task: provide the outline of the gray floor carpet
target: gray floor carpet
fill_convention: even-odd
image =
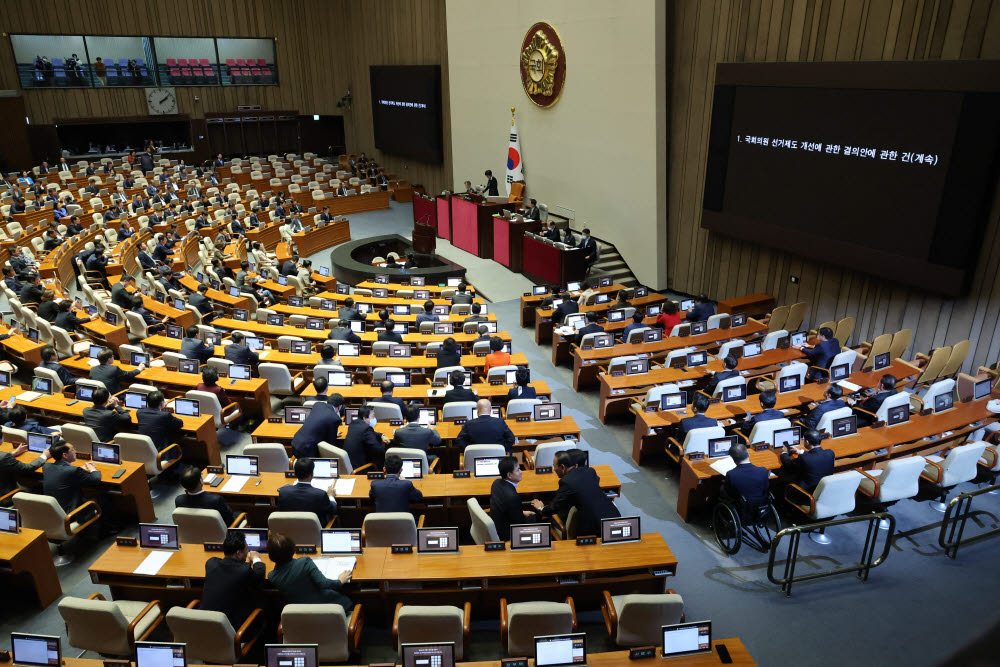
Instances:
[[[638,467],[631,461],[632,419],[603,426],[597,419],[597,392],[577,393],[572,390],[570,368],[551,366],[550,347],[536,347],[531,330],[519,328],[519,287],[514,298],[493,304],[503,329],[510,332],[516,349],[527,353],[534,378],[546,380],[566,412],[577,420],[593,463],[611,465],[624,487],[618,504],[623,514],[641,515],[643,532],[660,532],[679,562],[677,575],[668,585],[683,596],[688,620],[711,619],[716,637],[740,636],[759,665],[934,665],[985,630],[996,620],[1000,580],[994,566],[1000,542],[988,540],[963,548],[956,562],[945,557],[936,543],[941,516],[926,504],[905,500],[892,508],[898,528],[888,559],[864,584],[849,574],[797,585],[788,599],[766,577],[767,557],[745,547],[733,558],[725,556],[717,547],[707,520],[686,524],[675,514],[677,470],[664,466]],[[830,531],[834,544],[823,547],[803,539],[798,572],[817,571],[857,561],[865,534],[856,526]],[[9,630],[64,634],[55,604],[44,612],[0,604],[0,646],[7,648]],[[411,207],[394,204],[390,210],[351,217],[353,238],[393,233],[409,236],[412,225]],[[60,571],[64,593],[83,597],[103,588],[90,584],[87,567],[110,544],[110,540],[91,549]],[[498,622],[474,622],[469,660],[500,659]],[[361,663],[393,659],[390,632],[371,623],[365,630]],[[598,610],[579,609],[582,630],[587,632],[591,651],[612,650]],[[997,527],[1000,496],[980,496],[976,505],[983,513],[973,532]],[[155,503],[160,522],[168,522],[177,488],[161,488],[162,495]],[[246,436],[225,453],[235,453],[250,439]],[[311,259],[322,265],[330,259],[326,252]],[[484,270],[512,276],[496,264]]]

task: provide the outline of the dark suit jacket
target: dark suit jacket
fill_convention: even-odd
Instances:
[[[707,320],[707,318],[715,313],[715,309],[712,303],[697,303],[689,312],[686,318],[687,321],[692,322]]]
[[[588,334],[595,333],[604,333],[605,329],[600,325],[596,323],[589,323],[578,331],[574,343],[578,346],[582,344],[583,337]]]
[[[224,347],[225,358],[232,361],[236,364],[247,365],[245,364],[256,365],[259,361],[258,355],[247,346],[243,344],[231,344]]]
[[[833,450],[826,450],[821,447],[814,447],[813,449],[803,452],[796,458],[791,458],[788,454],[783,452],[780,457],[782,464],[781,477],[791,483],[795,483],[807,491],[812,492],[819,483],[822,478],[833,473],[835,458]]]
[[[515,386],[509,390],[507,397],[508,400],[523,398],[523,399],[536,398],[537,394],[535,388],[528,386],[522,387]]]
[[[419,502],[423,500],[422,493],[408,480],[400,479],[394,474],[390,474],[381,480],[372,480],[369,497],[375,502],[375,512],[409,512],[410,502]]]
[[[710,379],[706,387],[705,391],[709,396],[713,396],[718,384],[722,381],[730,378],[737,377],[740,375],[739,371],[735,369],[731,370],[725,370],[715,373]]]
[[[400,407],[401,413],[404,417],[406,415],[407,407],[406,403],[402,399],[388,395],[383,394],[380,398],[376,399],[375,402],[387,403],[394,404]]]
[[[31,283],[28,283],[23,286],[19,294],[20,298],[19,300],[24,304],[31,303],[39,303],[41,300],[41,295],[44,290],[44,286]]]
[[[678,435],[677,440],[683,445],[684,439],[689,431],[699,428],[713,427],[718,425],[717,421],[702,414],[696,414],[681,420],[678,426]]]
[[[162,450],[172,443],[180,441],[180,430],[183,425],[183,421],[174,415],[158,409],[146,408],[141,408],[136,411],[136,416],[139,432],[148,435],[152,440],[158,452]]]
[[[362,320],[365,318],[354,308],[350,308],[346,306],[341,306],[338,310],[338,319],[355,320]]]
[[[445,368],[453,366],[460,366],[462,354],[461,349],[457,349],[453,352],[446,352],[442,347],[438,352],[436,359],[436,368]]]
[[[214,355],[214,347],[205,344],[201,339],[184,337],[182,341],[180,349],[180,354],[189,359],[198,359],[202,364]]]
[[[71,310],[69,311],[60,311],[54,322],[55,326],[62,328],[71,333],[77,329],[82,324],[88,321],[87,319],[78,318]],[[23,303],[30,303],[26,301]]]
[[[474,300],[472,293],[468,292],[456,292],[452,298],[452,305],[471,305]]]
[[[557,492],[551,503],[545,506],[542,511],[543,515],[564,514],[575,506],[580,514],[577,535],[595,535],[599,532],[601,519],[621,516],[620,512],[611,500],[600,487],[600,480],[593,468],[571,468],[560,480]]]
[[[313,404],[309,415],[295,434],[292,441],[292,450],[296,457],[318,457],[318,442],[325,441],[332,445],[337,443],[337,433],[341,420],[337,408],[324,402],[317,401]]]
[[[277,566],[269,573],[268,578],[281,592],[285,602],[291,604],[341,604],[349,615],[353,602],[341,592],[342,585],[338,579],[328,579],[320,571],[311,558],[298,558]]]
[[[800,421],[810,428],[816,428],[825,413],[848,406],[842,399],[830,400],[828,399],[821,402],[806,416]]]
[[[328,339],[342,341],[361,345],[362,340],[359,336],[348,328],[337,327],[339,328],[333,329],[328,333]]]
[[[506,480],[498,478],[492,482],[490,501],[490,518],[494,521],[498,536],[502,540],[506,541],[510,540],[510,525],[515,524],[530,523],[534,522],[534,517],[526,517],[523,513],[523,507],[521,499],[514,485]]]
[[[102,381],[110,393],[114,395],[122,391],[121,381],[127,379],[133,378],[141,372],[137,369],[130,371],[124,371],[119,367],[112,364],[101,364],[91,368],[89,375],[90,379]]]
[[[214,310],[212,303],[206,296],[197,292],[189,296],[188,303],[196,308],[202,315],[206,315],[212,313]]]
[[[872,413],[876,413],[886,399],[895,394],[895,391],[880,391],[866,399],[859,407]]]
[[[353,469],[359,467],[369,462],[374,462],[379,466],[383,460],[385,451],[379,434],[366,422],[359,420],[355,420],[349,425],[347,433],[343,443],[343,449],[348,452]]]
[[[131,310],[132,306],[132,295],[121,282],[120,282],[111,287],[111,298],[112,302],[120,307],[125,311]]]
[[[566,315],[578,313],[579,311],[579,306],[577,302],[571,299],[569,301],[565,301],[557,306],[553,315],[553,320],[557,325],[562,323]]]
[[[31,463],[23,463],[18,461],[11,453],[0,453],[0,495],[4,495],[17,487],[17,476],[35,471],[43,465],[46,461],[40,455]]]
[[[101,442],[111,442],[115,434],[131,423],[131,414],[126,410],[121,408],[114,410],[101,406],[90,406],[83,409],[84,424],[94,430]]]
[[[391,342],[391,343],[402,344],[403,342],[402,335],[397,333],[385,330],[378,333],[377,338],[378,341]]]
[[[498,196],[498,185],[496,177],[491,177],[486,184],[486,192],[487,196]]]
[[[840,342],[835,338],[830,340],[819,342],[813,349],[803,351],[807,358],[810,365],[828,369],[833,359],[841,350]]]
[[[206,561],[205,570],[206,576],[199,608],[203,610],[218,611],[225,614],[234,630],[238,630],[258,605],[258,590],[266,575],[266,569],[262,562],[250,564],[229,558],[212,557]]]
[[[596,240],[592,237],[589,238],[585,236],[581,241],[578,247],[585,251],[585,259],[589,262],[596,259],[597,255],[597,247]]]
[[[183,492],[175,497],[175,506],[180,508],[201,509],[208,509],[215,510],[219,512],[226,526],[230,526],[233,522],[235,517],[230,507],[226,504],[221,495],[203,491],[196,494],[190,494]]]
[[[143,269],[148,269],[150,270],[155,269],[156,265],[155,261],[145,250],[141,250],[137,255],[137,257]]]
[[[766,468],[753,465],[749,462],[744,462],[726,473],[724,488],[732,499],[737,500],[742,496],[749,500],[766,497],[769,490],[769,472]]]
[[[467,446],[473,444],[502,444],[510,455],[515,439],[514,435],[504,420],[488,415],[480,415],[464,424],[456,439],[456,444],[464,451]]]
[[[100,471],[88,472],[65,461],[45,463],[43,467],[43,493],[54,498],[66,513],[78,508],[84,501],[82,487],[95,487],[100,484],[101,476]]]
[[[741,426],[741,430],[745,435],[749,436],[752,431],[755,424],[765,421],[785,418],[785,415],[781,411],[773,409],[767,409],[745,420]]]
[[[293,511],[312,512],[316,514],[321,524],[325,526],[334,516],[337,510],[336,502],[323,491],[305,483],[295,483],[278,488],[278,495],[277,506],[279,511]]]
[[[441,443],[441,437],[439,433],[432,428],[426,428],[415,423],[408,423],[402,427],[395,430],[390,446],[408,448],[419,449],[425,452],[432,446],[439,446]]]
[[[66,368],[57,362],[51,361],[44,361],[39,365],[42,367],[54,371],[63,383],[64,386],[70,386],[75,385],[77,378],[70,373]]]
[[[443,402],[445,405],[452,402],[469,401],[473,401],[474,402],[478,400],[478,395],[473,390],[462,387],[453,388],[446,391]]]

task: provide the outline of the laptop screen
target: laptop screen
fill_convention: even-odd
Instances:
[[[266,667],[318,667],[318,644],[270,644],[265,646],[266,660]],[[151,667],[170,667],[169,663]]]
[[[92,458],[95,462],[99,462],[118,465],[120,462],[120,446],[113,443],[105,443],[95,442],[92,446]]]
[[[889,367],[891,363],[890,352],[880,353],[874,356],[873,363],[873,369],[876,371]]]
[[[177,415],[193,417],[200,417],[200,404],[198,400],[194,399],[183,399],[177,398],[174,402],[175,411]]]
[[[19,532],[20,522],[19,512],[15,509],[11,508],[0,508],[0,533],[6,533],[15,534]]]
[[[910,413],[909,405],[903,405],[891,407],[887,411],[887,415],[886,422],[888,426],[892,426],[907,422],[909,421]]]
[[[576,633],[574,634],[539,636],[535,636],[535,667],[560,667],[586,664],[586,633]]]
[[[476,457],[474,460],[474,477],[498,477],[500,473],[498,468],[501,457]]]
[[[711,651],[711,621],[703,621],[662,626],[663,636],[662,657],[667,657],[687,655]]]
[[[678,410],[686,408],[687,403],[686,392],[682,391],[679,392],[662,394],[660,398],[660,410]]]
[[[800,443],[801,439],[800,427],[797,426],[784,429],[778,429],[773,432],[773,444],[774,448],[781,448],[787,445],[792,446],[796,446]]]
[[[246,380],[251,378],[251,369],[250,365],[236,364],[231,364],[228,369],[230,378],[235,379]]]
[[[543,295],[548,292],[548,288],[543,285],[537,285],[532,287],[532,294],[536,296]]]
[[[89,358],[93,359],[97,359],[100,352],[105,348],[98,346],[93,345],[88,348],[88,352]]]
[[[61,663],[61,653],[60,638],[56,636],[38,635],[11,632],[12,659],[15,664],[36,667],[58,667]]]
[[[779,393],[785,393],[799,390],[801,387],[801,375],[790,375],[779,378],[779,385],[778,389]]]
[[[40,453],[53,446],[55,441],[55,436],[29,432],[27,434],[27,440],[28,450],[34,453]]]
[[[321,539],[320,550],[322,554],[358,554],[362,553],[361,535],[361,529],[325,529],[321,531]]]
[[[729,455],[729,451],[732,446],[736,444],[737,440],[737,436],[729,436],[725,437],[708,439],[708,458],[721,458]]]
[[[135,667],[186,667],[186,645],[182,643],[135,642]]]
[[[226,472],[230,475],[239,475],[258,476],[258,456],[254,455],[226,455]]]
[[[732,386],[724,387],[722,391],[722,400],[726,403],[745,400],[747,396],[747,386],[745,383]]]
[[[313,474],[315,478],[320,478],[331,479],[339,477],[339,459],[333,458],[316,458],[312,460],[314,466],[314,470]]]
[[[458,528],[418,528],[418,553],[455,553],[459,551],[458,538]]]
[[[443,643],[439,644],[401,644],[402,662],[402,667],[454,667],[454,643]]]
[[[991,384],[992,380],[989,378],[977,381],[974,386],[973,397],[974,400],[978,400],[986,397],[991,394]]]
[[[633,516],[629,517],[602,518],[601,527],[602,544],[609,544],[627,542],[636,542],[641,541],[641,525],[639,516]]]
[[[561,420],[561,403],[542,403],[533,406],[533,415],[534,421],[552,421]]]
[[[857,431],[857,418],[855,414],[847,417],[832,420],[830,428],[833,438],[838,438],[855,434]]]
[[[141,523],[139,526],[139,544],[141,548],[160,549],[179,549],[178,532],[178,527],[175,525],[161,524],[153,524]]]
[[[139,409],[148,407],[146,394],[144,393],[128,391],[124,393],[124,404],[126,408]]]
[[[301,424],[305,422],[312,408],[297,406],[290,406],[284,408],[284,422],[290,424]]]
[[[510,526],[511,544],[511,550],[519,550],[546,549],[551,547],[551,532],[548,524],[514,524]]]
[[[790,335],[790,345],[804,345],[806,342],[807,332],[795,332]]]
[[[419,458],[402,458],[402,468],[399,474],[399,478],[412,480],[417,479],[422,479],[423,475],[422,466],[422,460]]]
[[[243,534],[249,551],[256,551],[259,553],[266,553],[267,549],[268,528],[229,528],[227,532],[231,533],[238,532]]]

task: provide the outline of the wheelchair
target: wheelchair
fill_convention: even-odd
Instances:
[[[713,509],[712,524],[717,542],[722,550],[728,555],[734,555],[739,551],[743,543],[760,552],[764,553],[768,551],[772,540],[782,527],[780,518],[774,504],[773,496],[769,493],[767,497],[751,501],[741,496],[737,503],[723,496]]]

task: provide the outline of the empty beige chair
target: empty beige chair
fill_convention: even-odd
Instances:
[[[53,559],[55,566],[67,565],[73,559],[62,552],[62,544],[70,540],[100,518],[101,514],[99,506],[93,501],[85,502],[67,514],[52,496],[28,493],[21,491],[12,496],[13,505],[21,514],[23,527],[44,531],[47,539],[59,545],[59,553]],[[77,517],[87,516],[93,512],[88,518],[78,521]]]
[[[643,594],[613,595],[608,591],[604,591],[601,608],[608,634],[618,646],[629,647],[660,644],[662,640],[662,626],[677,624],[684,619],[682,597],[671,590],[662,594]]]
[[[189,544],[202,544],[206,542],[216,542],[220,543],[224,541],[229,527],[246,527],[246,513],[242,513],[235,518],[232,526],[226,526],[221,514],[217,510],[179,507],[174,509],[171,516],[174,524],[178,526],[178,538],[180,543]]]
[[[879,336],[870,344],[862,343],[862,347],[867,347],[867,357],[861,370],[871,370],[874,364],[874,360],[876,356],[890,351],[890,347],[893,337],[891,334],[883,334]]]
[[[96,432],[91,428],[87,426],[66,423],[62,425],[61,435],[69,444],[73,445],[78,453],[92,454],[92,442],[99,442]]]
[[[145,641],[164,619],[160,601],[147,602],[122,600],[107,601],[101,593],[93,593],[87,599],[66,596],[58,602],[58,610],[65,623],[67,640],[72,647],[105,655],[132,657],[134,650],[134,642]]]
[[[796,484],[791,484],[786,487],[785,498],[790,505],[801,512],[811,521],[820,521],[851,512],[855,509],[855,494],[864,477],[858,471],[851,470],[823,477],[813,492],[809,493]],[[829,544],[831,539],[822,532],[809,532],[810,539],[820,544]]]
[[[768,332],[775,332],[786,328],[785,324],[788,319],[790,307],[786,306],[779,306],[772,310],[768,323]]]
[[[174,442],[158,452],[150,436],[131,433],[117,433],[112,441],[120,446],[121,460],[140,462],[144,465],[146,474],[151,477],[155,477],[180,462],[182,452],[180,446]],[[151,498],[156,498],[160,495],[158,491],[151,488],[150,492]]]
[[[848,346],[850,338],[853,333],[855,325],[855,318],[849,316],[841,319],[837,324],[835,331],[835,336],[842,346]]]
[[[535,649],[534,636],[566,634],[575,631],[577,627],[575,606],[571,597],[567,597],[564,603],[545,601],[512,603],[508,604],[506,598],[500,599],[501,642],[510,656],[535,658]]]
[[[503,445],[499,444],[472,444],[467,446],[461,456],[462,469],[472,471],[474,468],[476,458],[487,457],[506,457],[506,451]]]
[[[931,503],[932,508],[943,513],[947,509],[944,502],[947,497],[948,492],[958,484],[970,481],[976,478],[979,460],[984,454],[987,444],[982,441],[974,441],[952,448],[945,457],[937,455],[927,456],[925,469],[920,477],[937,489],[940,495],[939,500]]]
[[[901,357],[908,348],[912,339],[912,329],[903,329],[893,335],[892,342],[889,349],[891,359],[894,360]]]
[[[250,633],[251,628],[261,626],[256,621],[263,612],[259,608],[254,610],[239,629],[234,629],[224,613],[197,609],[199,600],[195,600],[186,607],[173,607],[166,613],[166,620],[174,642],[187,644],[187,659],[189,663],[197,661],[212,664],[230,665],[242,662],[244,658],[251,650],[259,637]]]
[[[957,343],[952,346],[951,354],[940,373],[939,377],[953,377],[961,370],[970,349],[970,340],[966,339]]]
[[[343,449],[324,441],[320,441],[317,446],[321,458],[336,458],[339,462],[339,474],[344,475],[358,474],[363,471],[367,471],[373,468],[373,464],[367,463],[357,468],[353,467],[348,453]]]
[[[210,392],[191,390],[185,393],[185,398],[199,401],[201,414],[212,414],[216,429],[219,429],[231,423],[237,419],[242,415],[238,402],[234,401],[223,409],[216,395]]]
[[[280,630],[282,642],[286,644],[317,644],[319,663],[325,664],[346,662],[358,649],[363,623],[363,607],[359,604],[355,605],[349,621],[343,607],[338,604],[288,604],[282,609]]]
[[[919,480],[927,462],[923,457],[917,455],[890,460],[884,469],[876,469],[865,471],[859,471],[864,477],[860,482],[859,491],[867,496],[877,503],[880,511],[884,511],[887,507],[903,499],[915,497],[919,491]],[[880,522],[880,529],[888,530],[889,524],[887,519]]]
[[[941,377],[942,372],[951,356],[952,347],[945,346],[934,349],[929,356],[920,352],[916,355],[915,360],[922,360],[926,362],[920,374],[911,386],[915,387],[924,384],[929,384]]]
[[[482,509],[475,497],[471,497],[466,500],[471,519],[471,526],[470,531],[473,539],[477,545],[481,545],[488,541],[499,541],[499,537],[497,531],[495,523],[491,517]]]
[[[263,472],[284,473],[290,469],[289,458],[284,446],[279,443],[253,443],[246,446],[241,454],[246,455],[254,455],[258,457],[258,465],[259,471]]]
[[[691,429],[686,435],[683,443],[679,443],[674,437],[669,437],[666,452],[674,461],[679,461],[682,456],[695,452],[701,452],[708,456],[708,440],[716,438],[726,437],[725,429],[720,426]]]
[[[317,546],[321,544],[321,531],[323,527],[314,512],[287,511],[273,511],[268,517],[268,530],[273,533],[281,533],[289,537],[298,545],[313,545]]]
[[[454,658],[460,662],[464,657],[470,629],[471,613],[471,602],[466,602],[463,608],[445,605],[435,606],[407,605],[398,602],[395,611],[392,634],[397,651],[401,656],[401,645],[415,643],[454,643]]]
[[[417,545],[417,523],[414,519],[413,515],[405,512],[384,512],[380,513],[367,513],[363,521],[362,532],[363,545],[367,547],[389,547],[395,544],[404,544]],[[423,516],[420,523],[422,527]]]

